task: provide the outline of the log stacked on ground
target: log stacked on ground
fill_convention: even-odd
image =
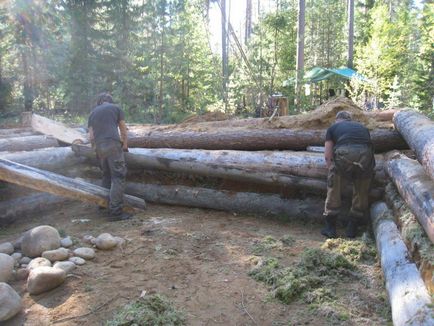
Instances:
[[[393,120],[396,128],[404,138],[410,147],[416,154],[417,159],[423,166],[429,176],[434,180],[434,122],[425,116],[414,111],[400,111],[395,114]]]
[[[371,215],[378,251],[381,257],[381,264],[385,278],[386,286],[392,311],[393,324],[396,326],[412,325],[416,326],[426,326],[434,324],[434,319],[431,306],[432,301],[422,280],[415,264],[409,261],[409,255],[407,249],[393,220],[392,214],[384,202],[377,202],[371,206]]]
[[[138,132],[129,134],[129,147],[156,148],[208,149],[213,150],[249,150],[253,151],[264,150],[303,150],[310,146],[320,146],[324,145],[325,137],[325,130],[312,130],[268,129],[231,129],[219,129],[211,131],[154,130],[141,133]],[[377,152],[381,152],[396,149],[406,149],[407,145],[398,132],[392,130],[382,129],[378,129],[371,132],[371,138]]]
[[[390,155],[390,158],[386,164],[386,170],[404,200],[414,215],[415,215],[427,234],[431,241],[434,242],[434,183],[427,175],[422,167],[418,162],[396,152]]]
[[[46,136],[40,135],[35,135],[37,136],[15,137],[4,139],[0,139],[0,151],[8,151],[12,152],[21,151],[28,151],[42,148],[55,147],[59,146],[58,141],[54,138]]]
[[[108,207],[108,198],[109,192],[107,189],[78,180],[73,179],[56,174],[9,161],[0,158],[0,180],[16,184],[33,189],[38,190],[65,197],[93,203],[104,207]],[[130,211],[134,208],[145,209],[145,203],[142,199],[131,196],[125,195],[124,200],[125,205]]]

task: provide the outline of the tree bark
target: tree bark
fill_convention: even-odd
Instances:
[[[412,160],[401,154],[395,152],[386,164],[386,169],[388,174],[394,183],[403,199],[404,199],[410,209],[424,229],[431,241],[434,243],[434,182],[429,178],[420,164],[416,161]]]
[[[410,147],[416,154],[417,159],[423,166],[430,178],[434,181],[434,122],[425,116],[414,111],[400,111],[394,114],[393,122],[396,128],[402,135]]]
[[[26,132],[17,133],[5,134],[0,134],[0,139],[18,138],[23,137],[34,136],[38,135],[37,133],[30,131]]]
[[[243,192],[221,191],[211,189],[180,186],[167,186],[127,182],[126,192],[133,195],[143,197],[146,201],[161,204],[174,205],[203,208],[242,213],[249,213],[263,215],[271,215],[284,216],[289,220],[296,219],[300,219],[308,221],[318,221],[322,218],[323,200],[314,197],[303,199],[284,199],[277,195]]]
[[[51,147],[55,147],[59,146],[58,142],[55,138],[44,136],[29,136],[25,137],[16,137],[5,139],[0,139],[0,152],[3,151],[17,152],[18,151],[28,151],[36,149]]]
[[[5,225],[14,222],[17,218],[21,218],[23,216],[33,214],[44,211],[50,210],[57,206],[66,202],[67,200],[66,198],[57,196],[51,194],[43,193],[36,193],[30,195],[19,197],[11,200],[5,201],[0,201],[0,225]]]
[[[155,130],[151,132],[139,133],[130,133],[129,138],[129,147],[155,148],[173,148],[196,149],[227,150],[303,150],[310,146],[323,146],[325,139],[325,130],[318,130],[262,129],[243,129],[221,129],[213,131],[199,131]],[[371,138],[377,152],[381,152],[396,149],[404,149],[408,147],[398,132],[384,129],[378,129],[371,132]]]
[[[69,178],[64,176],[19,164],[8,160],[0,159],[0,180],[20,185],[29,188],[50,193],[56,195],[71,198],[82,201],[94,203],[100,206],[107,207],[108,205],[109,190],[82,181]],[[142,199],[126,195],[125,194],[124,199],[125,206],[129,211],[134,208],[145,209],[145,203]]]
[[[75,129],[69,127],[62,123],[40,116],[36,114],[32,114],[31,126],[34,130],[43,134],[51,136],[65,143],[70,144],[75,140],[87,141],[87,135]]]
[[[371,215],[378,251],[381,257],[381,264],[385,278],[386,286],[392,311],[393,324],[396,326],[412,325],[416,326],[434,325],[434,318],[432,314],[431,299],[415,264],[409,261],[409,254],[397,228],[393,220],[392,214],[384,202],[377,202],[371,206]]]
[[[7,129],[0,129],[0,136],[10,135],[24,133],[28,132],[32,132],[33,130],[30,128],[9,128]]]

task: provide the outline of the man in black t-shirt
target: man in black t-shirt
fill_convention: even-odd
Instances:
[[[128,219],[131,215],[123,212],[123,199],[125,184],[125,179],[127,171],[123,152],[128,150],[127,130],[125,122],[124,113],[118,106],[114,104],[111,95],[107,93],[103,93],[98,96],[97,105],[92,111],[88,119],[89,137],[93,147],[96,149],[97,156],[100,161],[100,167],[103,173],[102,182],[103,187],[110,189],[109,198],[109,206],[110,220],[117,220]]]
[[[325,145],[325,158],[327,166],[329,170],[327,184],[327,196],[324,213],[326,227],[320,232],[329,238],[336,238],[336,218],[340,211],[341,203],[341,191],[345,180],[349,180],[353,182],[353,193],[352,204],[348,220],[346,231],[347,238],[355,238],[357,231],[357,220],[363,218],[366,214],[369,206],[368,199],[369,190],[375,164],[372,145],[369,130],[361,124],[357,122],[351,121],[351,113],[344,111],[340,111],[336,116],[336,121],[327,131]]]

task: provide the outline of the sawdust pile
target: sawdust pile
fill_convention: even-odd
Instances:
[[[198,115],[194,115],[190,116],[182,121],[180,124],[197,123],[203,122],[218,121],[222,121],[230,119],[230,116],[224,113],[219,111],[214,111],[216,112],[208,112],[204,114]]]

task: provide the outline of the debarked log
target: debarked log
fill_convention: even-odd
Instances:
[[[125,156],[127,164],[130,169],[148,168],[209,176],[226,177],[234,177],[234,172],[244,171],[256,175],[260,172],[261,180],[268,175],[274,180],[279,180],[279,174],[301,177],[308,179],[318,179],[325,180],[328,173],[323,154],[291,151],[235,151],[231,150],[223,151],[171,149],[164,148],[160,149],[152,149],[132,148]],[[376,180],[381,184],[385,182],[385,176],[383,167],[384,159],[382,155],[376,155]],[[90,159],[95,157],[94,152],[89,147],[80,145],[72,145],[73,149],[78,155],[82,155]],[[305,184],[309,188],[309,180]],[[320,189],[325,189],[322,184]],[[286,185],[291,185],[290,181]],[[250,179],[247,181],[255,181]]]
[[[277,195],[269,194],[262,194],[246,192],[236,192],[174,185],[170,186],[127,182],[126,187],[126,193],[142,197],[148,202],[163,204],[212,209],[241,213],[247,213],[267,216],[270,215],[287,217],[289,220],[296,219],[307,221],[320,221],[322,218],[322,213],[324,200],[313,197],[302,199],[284,199]]]
[[[138,132],[134,133],[130,132],[128,142],[130,147],[154,148],[208,149],[211,150],[249,150],[253,151],[264,150],[303,150],[310,146],[320,146],[324,145],[326,130],[320,130],[260,129],[253,129],[233,128],[231,129],[220,129],[213,131],[190,131],[168,130],[155,130],[150,132],[140,133]],[[394,149],[404,149],[408,147],[398,132],[386,129],[378,129],[371,131],[371,139],[377,152],[382,152]]]
[[[0,136],[11,135],[25,133],[32,132],[34,131],[30,128],[26,127],[27,128],[10,128],[0,129]]]
[[[386,165],[386,170],[399,192],[411,211],[416,217],[430,239],[434,244],[434,182],[428,176],[420,164],[415,160],[413,160],[399,153],[392,153]]]
[[[79,180],[72,179],[61,175],[20,164],[11,161],[0,159],[0,180],[37,190],[82,201],[94,203],[100,206],[107,207],[108,203],[109,192],[107,189]],[[125,208],[129,210],[140,209],[145,209],[145,203],[143,199],[126,195],[124,197]]]
[[[392,311],[393,326],[426,326],[434,324],[434,318],[432,312],[431,299],[415,264],[408,260],[409,254],[396,225],[393,219],[392,213],[384,202],[377,202],[371,206],[371,215],[377,248],[381,258],[381,264],[385,279],[387,290]]]
[[[28,215],[50,210],[60,204],[62,204],[69,200],[66,198],[45,193],[37,193],[28,195],[5,201],[0,201],[0,227],[11,223],[17,219],[22,217]]]
[[[59,146],[58,141],[54,138],[42,135],[36,135],[38,136],[15,137],[4,139],[0,139],[0,152],[3,151],[17,152],[18,151],[28,151],[42,148],[55,147]]]
[[[434,122],[425,116],[414,111],[400,111],[395,114],[393,119],[395,127],[401,134],[410,147],[416,154],[417,159],[422,165],[433,182],[434,180]]]

